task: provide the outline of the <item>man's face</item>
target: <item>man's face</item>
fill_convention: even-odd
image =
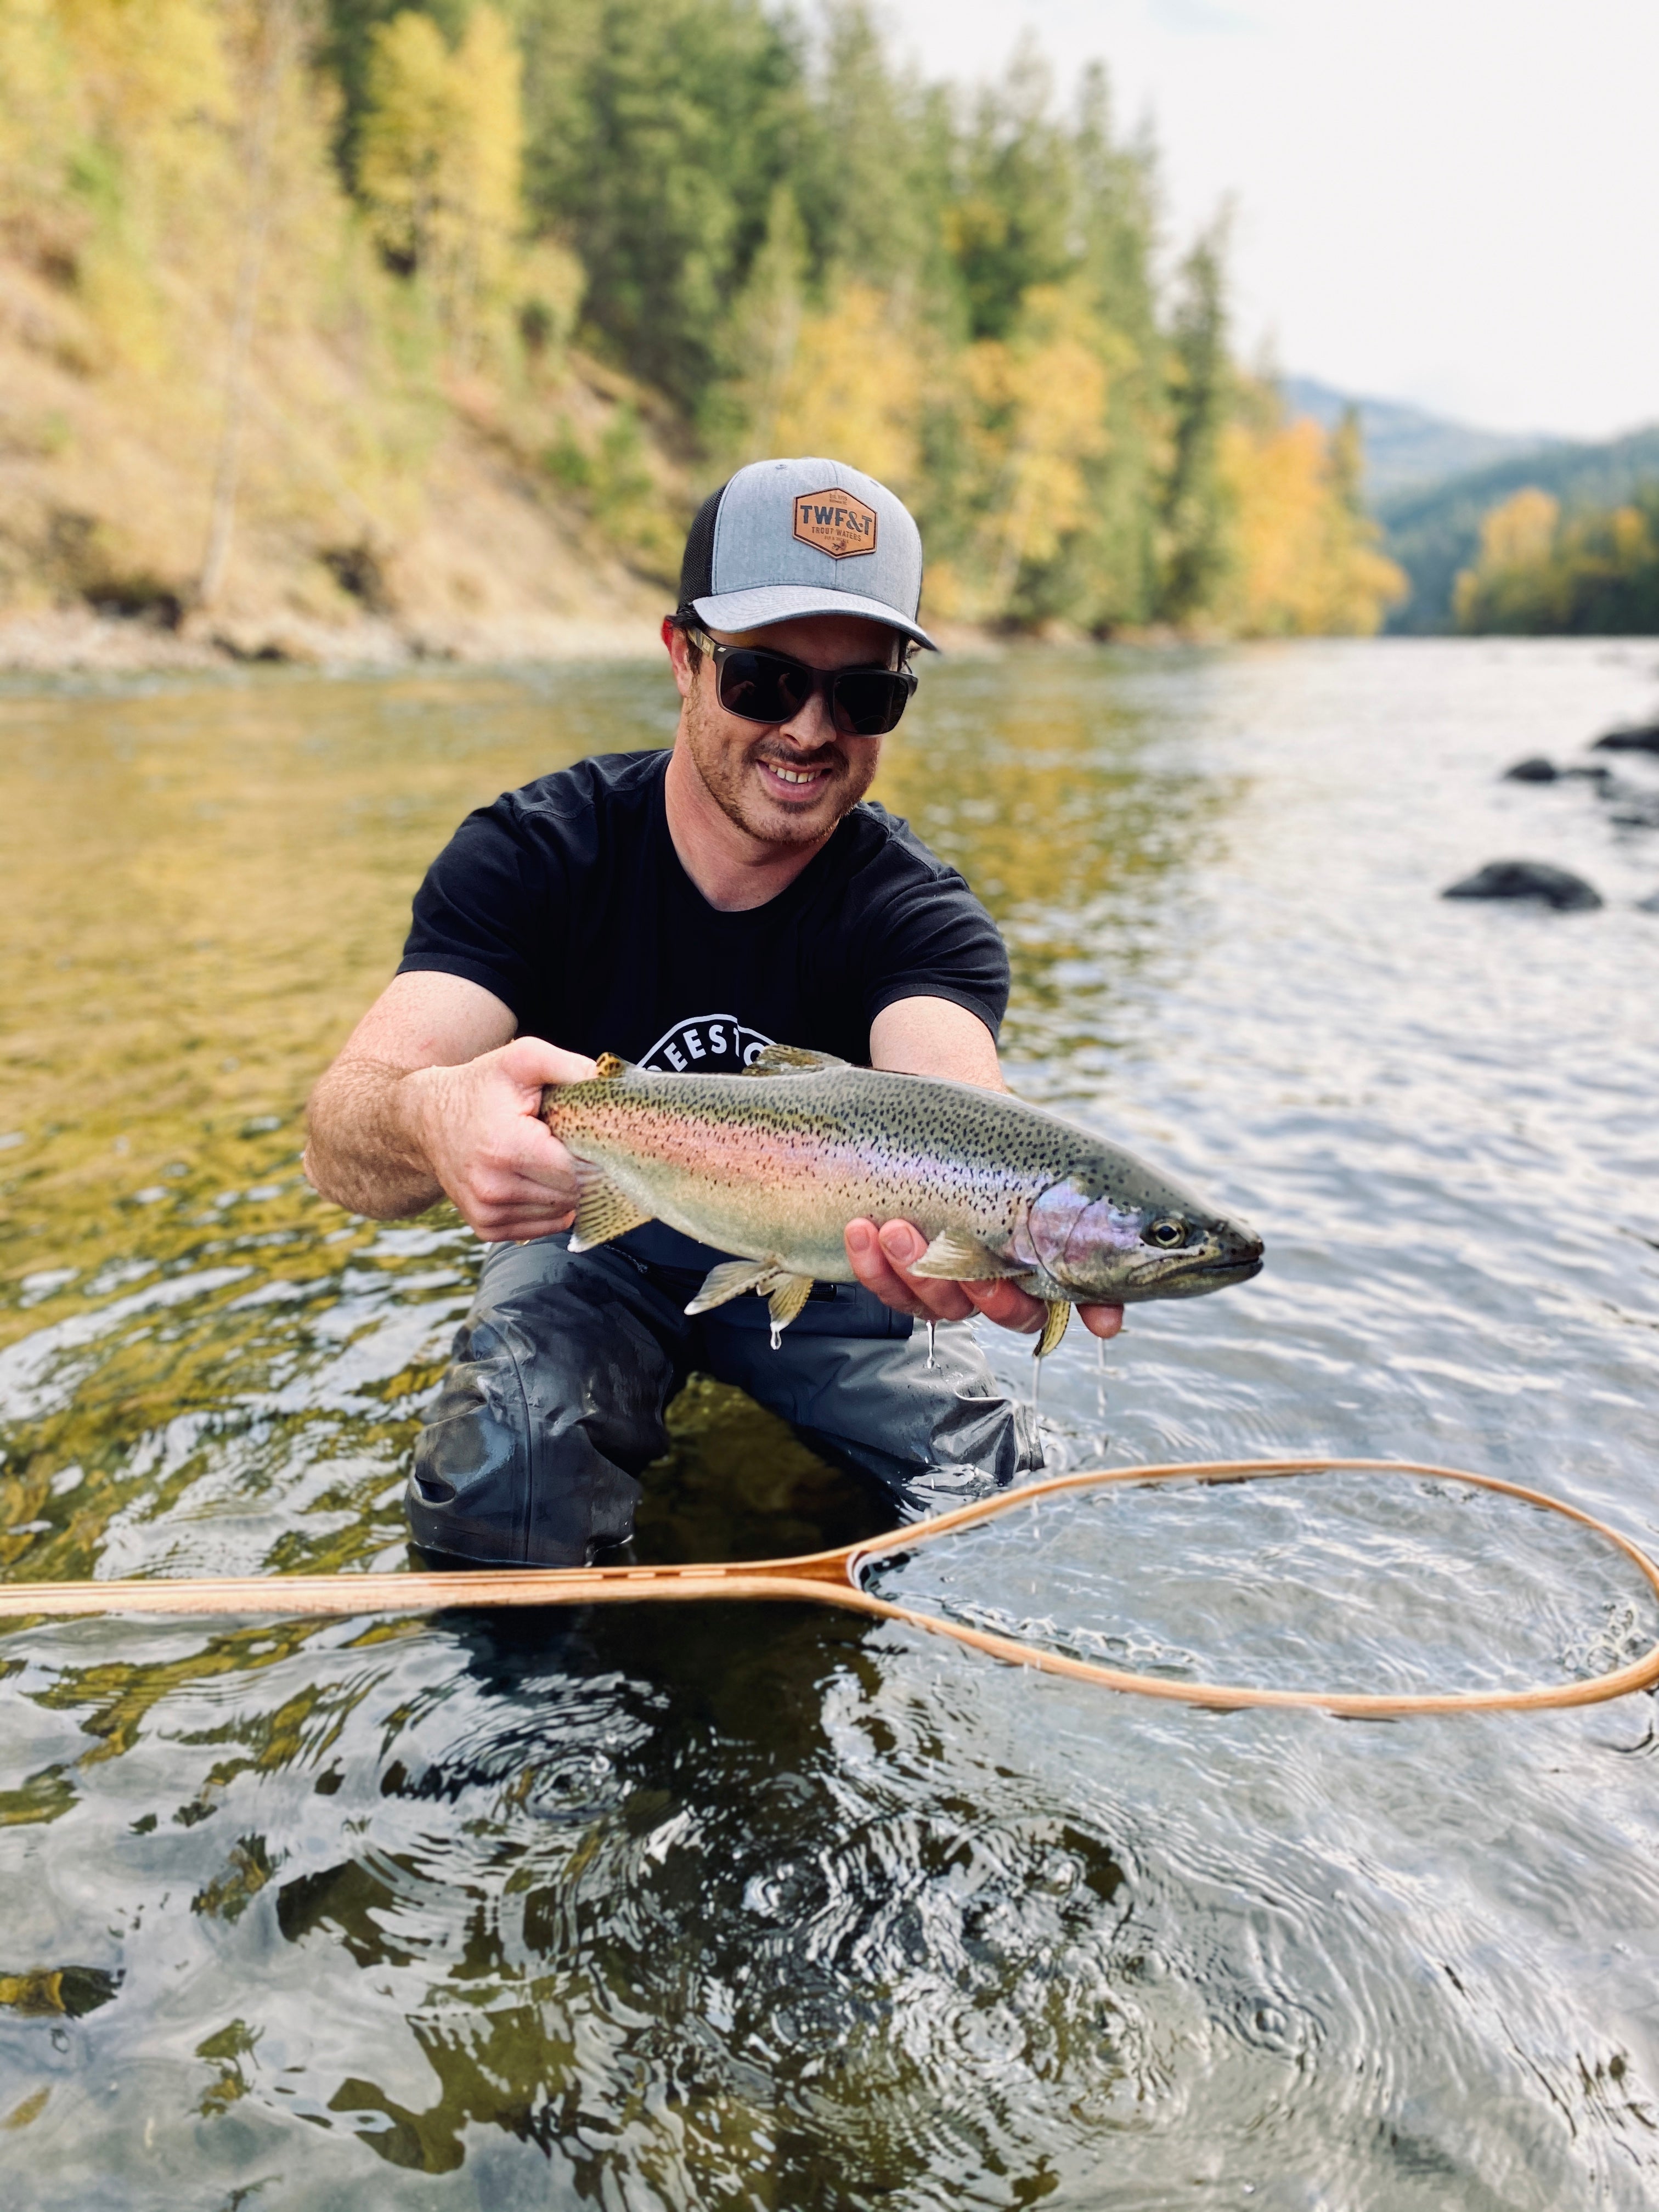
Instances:
[[[764,726],[727,713],[720,704],[717,669],[706,655],[693,672],[683,635],[674,632],[669,644],[684,701],[682,728],[692,759],[712,799],[734,824],[760,842],[778,846],[819,843],[868,790],[879,762],[881,738],[843,737],[832,726],[825,698],[816,691],[799,714],[787,723]],[[773,651],[823,670],[897,665],[899,642],[893,630],[860,617],[809,617],[745,633],[708,632],[718,642]]]

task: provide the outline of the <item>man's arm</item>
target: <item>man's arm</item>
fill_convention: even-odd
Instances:
[[[926,1319],[959,1321],[976,1311],[1000,1325],[1027,1334],[1041,1329],[1047,1313],[1042,1303],[1006,1280],[962,1285],[916,1277],[907,1271],[927,1250],[927,1240],[912,1224],[900,1220],[880,1224],[864,1218],[849,1224],[845,1235],[848,1259],[860,1282],[895,1310]],[[896,1072],[933,1076],[1006,1091],[994,1041],[982,1021],[956,1002],[927,996],[896,1001],[877,1016],[871,1031],[872,1066]],[[1117,1334],[1124,1317],[1121,1305],[1089,1304],[1077,1309],[1088,1330],[1103,1339]]]
[[[446,1194],[484,1241],[528,1240],[569,1227],[578,1197],[574,1163],[538,1117],[542,1086],[591,1076],[593,1062],[532,1038],[514,1038],[515,1017],[502,1001],[477,984],[435,971],[397,976],[364,1017],[312,1095],[305,1171],[319,1192],[355,1212],[380,1219],[417,1214]]]

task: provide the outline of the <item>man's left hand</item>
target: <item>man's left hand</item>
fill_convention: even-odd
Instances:
[[[958,1322],[976,1312],[1000,1326],[1030,1335],[1040,1331],[1046,1317],[1045,1304],[1006,1279],[958,1283],[913,1275],[909,1270],[926,1251],[928,1240],[909,1222],[894,1219],[879,1226],[866,1218],[849,1222],[844,1235],[848,1259],[858,1281],[895,1310],[924,1319]],[[1079,1314],[1088,1331],[1103,1339],[1114,1337],[1122,1327],[1123,1307],[1114,1304],[1094,1304],[1078,1306]]]

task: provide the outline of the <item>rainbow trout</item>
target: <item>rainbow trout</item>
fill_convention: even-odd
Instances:
[[[590,1249],[653,1218],[740,1258],[714,1267],[686,1312],[696,1315],[751,1290],[768,1297],[775,1335],[799,1313],[814,1281],[853,1282],[842,1233],[853,1218],[908,1219],[931,1241],[912,1273],[949,1281],[1008,1278],[1048,1304],[1038,1357],[1059,1343],[1073,1303],[1123,1303],[1202,1294],[1253,1277],[1262,1266],[1262,1241],[1247,1227],[1218,1216],[1131,1154],[1012,1096],[945,1080],[873,1071],[798,1048],[769,1045],[744,1074],[659,1074],[604,1054],[593,1079],[544,1089],[541,1117],[577,1161],[580,1194],[571,1249]]]

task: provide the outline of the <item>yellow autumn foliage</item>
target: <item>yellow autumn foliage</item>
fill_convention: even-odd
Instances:
[[[522,148],[520,54],[509,27],[497,9],[485,3],[473,9],[459,44],[452,53],[433,18],[408,9],[375,29],[357,178],[375,234],[388,255],[429,281],[441,318],[465,351],[475,344],[480,317],[505,286],[520,223],[520,178]]]
[[[1475,568],[1460,572],[1454,586],[1454,612],[1460,629],[1507,629],[1512,610],[1549,594],[1549,574],[1561,512],[1559,500],[1536,487],[1524,487],[1486,515],[1481,523],[1480,554]],[[1632,518],[1640,526],[1639,514]]]
[[[0,219],[46,221],[60,186],[64,151],[84,126],[85,101],[52,0],[0,0]]]
[[[1378,550],[1376,528],[1346,494],[1334,464],[1333,441],[1308,417],[1285,422],[1276,408],[1258,404],[1251,414],[1230,423],[1222,434],[1221,475],[1232,510],[1232,569],[1224,606],[1229,627],[1249,636],[1376,634],[1391,605],[1404,596],[1407,583],[1401,569]]]
[[[1084,465],[1105,452],[1109,335],[1077,298],[1057,287],[1039,286],[1028,292],[1016,330],[1007,341],[985,340],[968,349],[963,372],[975,408],[973,443],[988,496],[978,536],[990,607],[1000,612],[1009,602],[1024,564],[1051,562],[1089,514],[1091,501]]]
[[[856,283],[847,285],[823,313],[802,316],[771,419],[769,445],[770,452],[845,457],[903,495],[915,488],[919,469],[918,429],[925,372],[918,352],[887,297],[872,287]]]
[[[1558,499],[1534,486],[1522,489],[1482,519],[1478,560],[1455,581],[1454,608],[1459,628],[1466,631],[1525,634],[1650,635],[1659,624],[1659,489],[1650,487],[1630,501],[1611,508],[1583,507],[1565,514]]]

